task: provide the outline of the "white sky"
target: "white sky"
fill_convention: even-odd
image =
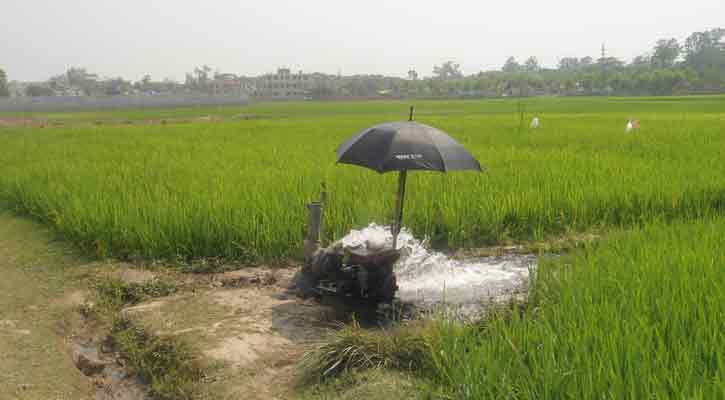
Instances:
[[[312,72],[375,73],[402,76],[412,67],[422,75],[430,75],[434,65],[449,59],[459,62],[465,74],[501,67],[508,56],[513,55],[521,62],[530,55],[536,56],[544,66],[554,66],[562,56],[598,56],[600,45],[605,42],[610,55],[628,60],[650,49],[658,38],[675,37],[681,40],[692,32],[725,25],[725,0],[692,0],[685,2],[666,0],[619,0],[597,1],[549,0],[545,1],[427,0],[297,0],[207,0],[0,0],[0,68],[5,69],[11,80],[44,80],[73,66],[82,66],[102,76],[119,76],[136,81],[147,73],[158,80],[168,77],[183,81],[184,74],[196,65],[207,64],[222,71],[252,75],[270,72],[281,66]]]

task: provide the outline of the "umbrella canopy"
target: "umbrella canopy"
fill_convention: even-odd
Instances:
[[[459,143],[439,129],[413,121],[386,123],[370,127],[357,134],[337,148],[337,162],[356,165],[372,169],[380,173],[391,171],[418,170],[424,170],[444,172],[458,170],[467,170],[482,171],[479,162]]]
[[[441,130],[412,121],[413,110],[411,106],[410,120],[406,122],[393,122],[372,126],[355,135],[337,148],[337,162],[365,167],[376,171],[381,174],[390,171],[399,171],[398,189],[394,222],[391,228],[393,236],[393,248],[396,248],[398,234],[402,225],[407,170],[423,170],[445,172],[457,170],[466,170],[481,171],[480,164],[464,147]]]

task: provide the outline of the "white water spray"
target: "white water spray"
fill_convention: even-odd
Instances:
[[[415,238],[407,229],[403,228],[398,237],[398,245],[401,252],[401,256],[394,268],[399,288],[398,295],[402,301],[423,305],[431,305],[441,303],[477,309],[484,303],[504,300],[522,291],[528,282],[529,270],[536,266],[537,258],[532,255],[510,255],[490,257],[481,257],[465,260],[452,259],[444,254],[426,249],[426,243]],[[388,226],[373,224],[360,230],[353,230],[341,240],[344,247],[366,247],[372,249],[379,249],[392,246],[392,235]]]

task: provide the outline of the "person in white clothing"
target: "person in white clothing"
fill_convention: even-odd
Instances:
[[[530,127],[534,129],[539,128],[540,124],[540,122],[538,117],[534,117],[531,122]]]

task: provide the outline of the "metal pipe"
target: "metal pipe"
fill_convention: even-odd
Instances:
[[[320,248],[320,242],[319,238],[321,225],[322,211],[322,205],[318,202],[314,202],[306,204],[309,214],[307,235],[304,241],[304,254],[306,261],[312,258],[317,250]]]
[[[398,187],[396,207],[395,221],[393,225],[393,249],[396,249],[397,243],[397,239],[398,235],[402,228],[402,224],[405,190],[407,173],[406,169],[399,172]]]

